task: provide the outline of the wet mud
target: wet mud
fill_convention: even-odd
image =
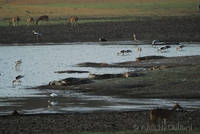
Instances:
[[[108,41],[127,40],[133,40],[133,31],[136,35],[137,40],[147,40],[151,41],[156,39],[157,40],[169,42],[200,42],[200,24],[199,26],[200,16],[190,16],[192,17],[186,16],[188,17],[164,17],[160,19],[153,19],[149,18],[143,19],[138,18],[137,20],[133,21],[112,22],[86,23],[82,23],[74,26],[68,25],[50,25],[28,26],[6,27],[0,27],[0,43],[3,43],[4,45],[12,43],[24,43],[41,43],[52,42],[56,43],[63,42],[92,42],[99,41],[99,38],[104,38]],[[42,36],[39,41],[33,34],[32,30],[40,32]]]

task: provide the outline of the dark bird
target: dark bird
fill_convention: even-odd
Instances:
[[[185,45],[180,45],[176,47],[176,50],[181,50],[184,46]]]
[[[19,75],[14,78],[16,79],[12,81],[12,82],[13,87],[15,82],[19,82],[20,84],[20,79],[21,79],[25,76],[21,75]]]
[[[108,41],[104,38],[99,38],[99,41],[103,42]]]
[[[165,50],[169,48],[171,48],[171,46],[167,45],[162,47],[161,47],[157,50],[161,50],[159,51],[164,50]]]
[[[16,75],[16,80],[18,80],[24,77],[23,75],[18,75],[17,77]]]

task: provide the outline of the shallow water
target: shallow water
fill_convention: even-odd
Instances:
[[[140,45],[132,45],[133,41],[117,41],[115,42],[107,42],[101,43],[97,42],[77,43],[47,44],[25,44],[25,46],[1,46],[0,49],[0,113],[11,111],[15,109],[26,111],[27,113],[48,112],[80,111],[102,110],[141,109],[150,108],[154,104],[145,104],[148,100],[145,101],[141,99],[139,103],[134,100],[129,100],[127,103],[126,99],[119,99],[122,101],[117,103],[115,98],[108,99],[101,96],[94,96],[84,97],[85,95],[71,91],[67,93],[61,93],[58,91],[59,96],[55,101],[57,104],[48,108],[48,103],[47,101],[51,99],[48,94],[53,91],[47,90],[25,89],[28,87],[37,86],[42,84],[46,84],[50,81],[57,80],[69,77],[88,77],[88,73],[78,74],[56,74],[55,71],[72,70],[78,70],[89,71],[92,73],[97,73],[101,74],[106,73],[119,73],[128,71],[128,68],[102,68],[80,67],[75,67],[76,64],[84,62],[100,62],[113,63],[127,61],[132,61],[141,56],[156,55],[169,56],[167,57],[175,56],[198,55],[200,54],[200,44],[190,44],[184,43],[185,47],[180,51],[176,51],[176,44],[166,51],[162,52],[148,44]],[[17,75],[24,75],[24,78],[22,78],[21,83],[16,83],[13,87],[12,82]],[[131,49],[132,53],[122,56],[116,53],[124,49],[125,50]],[[15,67],[15,60],[22,60],[21,64]],[[180,101],[178,100],[163,100],[166,104],[175,101]],[[138,46],[142,48],[142,52],[137,51]],[[183,103],[188,102],[193,100],[183,100]],[[68,99],[69,103],[64,102]],[[87,99],[91,97],[96,99]],[[200,100],[194,100],[195,101],[199,102]],[[130,69],[134,71],[134,68]],[[153,100],[149,101],[153,103]]]

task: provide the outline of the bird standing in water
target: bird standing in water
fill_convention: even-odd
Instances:
[[[20,79],[21,79],[25,76],[21,75],[19,75],[14,78],[16,79],[12,81],[12,86],[14,86],[15,82],[21,83],[19,82],[21,82]]]

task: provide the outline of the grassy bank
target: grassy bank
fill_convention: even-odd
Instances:
[[[200,41],[200,25],[198,25],[200,20],[200,16],[185,16],[183,17],[164,17],[153,19],[150,17],[137,17],[137,19],[130,21],[132,20],[123,21],[123,19],[128,19],[128,17],[118,17],[114,18],[110,17],[98,18],[100,19],[94,18],[81,18],[79,25],[74,25],[64,24],[64,20],[61,20],[63,24],[56,24],[55,25],[53,21],[52,24],[45,23],[40,23],[40,25],[32,25],[28,26],[22,25],[14,27],[0,26],[0,43],[8,44],[15,43],[41,43],[52,42],[56,43],[63,42],[89,42],[98,41],[99,38],[102,37],[106,38],[108,41],[127,40],[133,40],[132,33],[134,32],[136,35],[138,40],[146,40],[150,42],[153,40],[169,41],[186,42],[192,42],[192,41],[196,42]],[[38,41],[34,36],[32,32],[33,30],[38,31],[42,34],[42,38]],[[114,19],[114,21],[110,20]]]
[[[138,16],[148,16],[152,17],[163,16],[188,16],[192,15],[199,14],[197,7],[199,3],[195,0],[151,0],[111,0],[105,1],[107,0],[100,1],[96,0],[90,1],[92,0],[80,0],[76,1],[68,0],[59,0],[55,2],[53,1],[43,0],[42,2],[38,0],[33,1],[31,0],[22,0],[8,1],[0,0],[0,21],[1,21],[0,25],[4,25],[8,24],[9,19],[14,16],[21,16],[21,24],[25,24],[25,20],[27,16],[31,16],[35,18],[35,19],[39,16],[44,15],[44,14],[49,16],[53,23],[56,18],[56,23],[64,23],[59,20],[67,20],[70,16],[75,15],[81,17],[106,17],[131,16],[133,19]]]

